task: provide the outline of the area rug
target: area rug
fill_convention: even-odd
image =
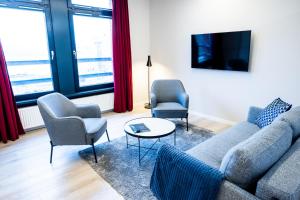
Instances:
[[[123,137],[96,146],[96,150],[98,157],[98,163],[95,163],[93,155],[92,148],[90,148],[80,151],[79,154],[82,158],[88,162],[90,166],[127,200],[145,199],[146,200],[156,199],[152,194],[149,184],[156,157],[156,151],[151,151],[141,160],[141,166],[139,166],[138,157],[138,148],[134,147],[129,147],[127,150],[126,143],[125,133]],[[184,151],[189,149],[206,140],[212,136],[213,132],[190,125],[187,133],[185,125],[182,121],[174,121],[176,124],[176,147]],[[164,143],[173,144],[175,136],[171,135],[164,138],[153,147],[157,149]],[[155,140],[141,139],[141,146],[150,146]],[[137,144],[137,139],[129,136],[129,144]],[[141,150],[142,155],[146,150]]]

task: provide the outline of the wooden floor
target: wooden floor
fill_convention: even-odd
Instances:
[[[49,154],[50,150],[49,139],[45,129],[41,129],[35,131],[29,132],[16,141],[5,144],[0,143],[0,199],[65,199],[124,199],[102,178],[83,160],[78,156],[78,151],[86,148],[89,146],[67,146],[54,148],[53,163],[49,165]],[[149,110],[145,110],[141,108],[131,112],[121,114],[111,113],[103,114],[108,120],[108,129],[111,140],[124,135],[123,130],[124,123],[130,119],[145,116],[150,116]],[[190,123],[217,132],[229,126],[223,124],[201,118],[194,116],[190,116]],[[105,142],[107,137],[102,137],[97,143]]]

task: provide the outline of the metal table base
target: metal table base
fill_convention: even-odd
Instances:
[[[136,137],[138,140],[138,145],[133,144],[129,144],[128,139],[128,135],[125,131],[126,135],[126,137],[127,149],[129,146],[136,147],[137,147],[139,151],[139,167],[141,164],[141,160],[147,155],[150,150],[157,150],[159,149],[154,149],[153,146],[158,142],[160,142],[160,138],[162,137],[148,138]],[[157,138],[157,140],[149,147],[147,147],[141,146],[141,139],[154,139]],[[176,130],[174,130],[174,146],[176,146]],[[147,149],[147,150],[141,157],[141,148],[146,149]]]

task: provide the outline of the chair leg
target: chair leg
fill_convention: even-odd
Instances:
[[[186,118],[186,122],[187,130],[186,128],[187,132],[189,128],[188,125],[189,127],[188,122],[188,112]]]
[[[110,142],[110,140],[107,129],[106,128],[106,133],[108,141]]]
[[[92,138],[92,145],[91,143],[93,150],[95,161],[96,164],[97,162],[97,157],[94,145],[94,140]]]
[[[50,164],[52,164],[52,160],[53,150],[53,146],[54,146],[51,140],[50,143],[51,147],[50,158]]]

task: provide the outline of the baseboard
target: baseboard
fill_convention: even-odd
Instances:
[[[44,128],[45,128],[45,125],[39,125],[41,126],[37,126],[24,129],[24,130],[26,133],[29,132],[37,130]]]
[[[139,101],[141,102],[136,102],[134,103],[134,107],[144,107],[145,103],[147,103],[147,101]]]
[[[235,125],[237,122],[229,120],[228,120],[221,118],[206,114],[201,113],[196,111],[190,110],[189,109],[189,113],[198,117],[206,118],[206,119],[218,122],[225,124],[231,125]]]

